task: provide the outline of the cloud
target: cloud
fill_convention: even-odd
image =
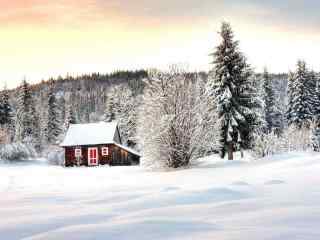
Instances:
[[[261,25],[261,27],[266,26],[270,26],[276,28],[281,28],[294,31],[300,31],[302,32],[307,30],[319,32],[320,16],[317,11],[320,9],[320,1],[316,0],[269,0],[265,1],[255,0],[225,0],[225,6],[229,8],[234,16],[241,17],[254,21]]]
[[[142,26],[155,24],[157,26],[162,24],[171,25],[177,25],[188,24],[198,22],[211,22],[227,18],[237,22],[250,23],[255,22],[259,24],[273,27],[290,29],[295,30],[308,28],[313,30],[317,30],[320,23],[320,15],[317,13],[320,8],[320,1],[314,0],[270,0],[266,1],[256,0],[175,0],[79,0],[16,0],[10,1],[4,0],[0,0],[0,6],[2,10],[0,13],[0,19],[1,25],[16,25],[20,24],[39,25],[48,25],[52,24],[69,25],[89,25],[93,23],[101,23],[111,21],[117,21],[121,24],[137,24]]]

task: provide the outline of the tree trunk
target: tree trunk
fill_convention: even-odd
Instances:
[[[230,142],[228,144],[228,160],[233,160],[233,144],[234,143]]]
[[[241,158],[244,158],[244,152],[242,147],[240,145]]]

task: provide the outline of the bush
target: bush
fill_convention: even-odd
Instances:
[[[16,161],[29,160],[36,157],[36,152],[33,146],[24,144],[22,143],[13,143],[9,144],[2,144],[0,147],[0,160],[5,161]]]
[[[282,139],[272,132],[268,134],[264,134],[264,133],[259,132],[255,134],[255,139],[253,149],[254,155],[257,157],[263,157],[281,152],[281,144],[278,143],[282,141]]]
[[[47,160],[49,164],[54,165],[64,166],[64,161],[65,159],[64,154],[64,150],[60,148],[54,147],[50,147],[46,155]]]
[[[262,132],[257,132],[254,137],[254,141],[253,152],[256,157],[263,157],[276,154],[281,153],[296,151],[305,151],[312,150],[313,145],[312,138],[312,130],[306,127],[298,128],[292,126],[286,129],[285,129],[283,133],[279,136],[273,132],[267,134]]]
[[[184,70],[176,66],[172,66],[169,72],[161,72],[155,71],[150,73],[150,78],[145,81],[144,98],[144,102],[141,108],[140,116],[138,126],[138,138],[143,150],[143,157],[140,161],[144,167],[157,168],[174,168],[187,167],[191,161],[204,156],[214,148],[218,139],[217,123],[219,122],[215,109],[208,100],[208,96],[205,93],[205,87],[199,87],[201,79],[192,79]]]

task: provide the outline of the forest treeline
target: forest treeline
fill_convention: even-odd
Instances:
[[[142,152],[149,165],[163,165],[167,167],[187,166],[192,160],[218,151],[223,158],[226,154],[229,159],[233,159],[233,151],[252,149],[259,157],[290,149],[305,148],[318,149],[320,105],[319,74],[308,68],[307,63],[298,59],[296,67],[292,72],[279,74],[268,73],[267,67],[263,73],[255,73],[240,48],[229,23],[223,23],[219,33],[221,41],[211,54],[213,63],[210,72],[189,72],[181,66],[171,66],[168,71],[147,70],[131,71],[119,71],[109,74],[98,73],[74,77],[70,76],[54,78],[35,84],[29,84],[25,78],[18,88],[10,90],[4,89],[0,94],[0,108],[1,142],[8,145],[18,143],[33,147],[40,155],[52,146],[58,146],[70,124],[103,121],[118,121],[125,144]]]

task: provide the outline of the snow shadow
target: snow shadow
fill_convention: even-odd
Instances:
[[[97,199],[99,200],[89,201],[88,201],[84,203],[91,204],[95,204],[93,205],[100,204],[117,203],[119,204],[120,203],[129,201],[141,198],[141,197],[145,197],[141,194],[130,194],[132,195],[127,195],[113,196]]]
[[[100,240],[130,240],[134,239],[145,240],[154,240],[175,239],[182,236],[188,236],[188,234],[194,235],[198,233],[212,231],[216,231],[220,230],[217,225],[201,221],[176,220],[160,219],[146,219],[148,220],[134,221],[129,221],[125,223],[115,224],[80,225],[57,229],[57,231],[48,232],[43,234],[40,234],[30,239],[65,239],[66,236],[68,239],[87,240],[91,239]],[[94,236],[91,234],[94,230]]]
[[[225,201],[238,200],[251,197],[248,193],[234,190],[227,188],[212,188],[202,192],[194,192],[190,194],[182,195],[182,196],[175,199],[174,198],[174,202],[178,205],[183,205],[202,204]]]
[[[225,202],[250,198],[252,197],[252,194],[242,191],[234,190],[230,188],[212,188],[204,191],[184,192],[162,192],[158,194],[154,194],[148,197],[128,202],[128,205],[124,206],[120,206],[117,210],[128,212],[134,212],[142,210],[146,210],[176,206],[192,205],[201,204],[205,204]]]
[[[162,190],[160,191],[165,192],[172,192],[180,190],[180,188],[176,187],[167,187]]]
[[[211,231],[220,229],[216,225],[205,222],[198,221],[174,220],[145,220],[134,223],[131,223],[113,227],[107,230],[106,234],[99,236],[95,236],[95,239],[106,239],[110,240],[129,239],[156,240],[171,239],[177,237],[185,236],[190,233],[195,234],[198,232],[204,232]]]
[[[264,183],[266,185],[275,185],[284,184],[287,182],[280,180],[278,180],[274,179],[276,180],[271,180]]]
[[[82,224],[99,223],[105,222],[111,219],[114,216],[108,215],[103,215],[92,214],[88,215],[82,215],[70,217],[63,216],[65,217],[57,218],[51,218],[49,216],[47,220],[43,220],[38,222],[34,220],[31,224],[24,224],[14,225],[9,227],[3,228],[5,227],[0,227],[0,239],[4,239],[16,240],[25,238],[33,236],[39,234],[47,232],[56,230],[60,228],[76,225]]]
[[[235,160],[231,161],[227,160],[218,160],[220,161],[216,161],[208,162],[209,161],[204,162],[200,162],[196,163],[196,162],[191,165],[191,168],[196,169],[201,169],[216,168],[237,167],[239,166],[248,164],[248,161],[240,160]]]
[[[230,185],[237,186],[250,186],[250,184],[246,182],[242,181],[238,181],[234,182]]]

